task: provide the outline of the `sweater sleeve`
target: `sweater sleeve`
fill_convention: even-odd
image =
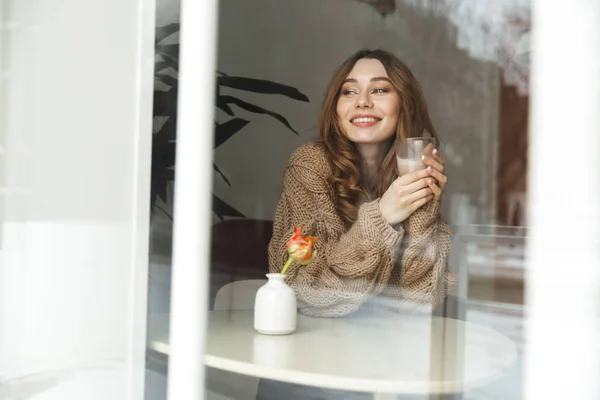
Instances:
[[[301,312],[308,315],[325,317],[346,315],[358,309],[368,298],[381,292],[388,282],[397,259],[397,252],[404,234],[404,228],[393,229],[379,212],[378,200],[366,203],[359,207],[357,220],[350,229],[346,231],[338,215],[327,180],[328,164],[323,152],[316,144],[301,146],[292,156],[284,175],[283,191],[277,210],[272,237],[269,248],[270,272],[279,272],[287,259],[286,242],[291,236],[295,226],[302,226],[303,234],[317,236],[316,248],[317,256],[311,264],[303,266],[294,263],[289,269],[287,281],[295,290]]]
[[[401,248],[401,264],[402,298],[411,302],[428,304],[434,307],[442,301],[451,289],[457,282],[455,275],[449,271],[447,263],[452,237],[452,231],[448,224],[441,219],[439,213],[440,205],[439,201],[432,201],[411,215],[403,224],[406,232]]]

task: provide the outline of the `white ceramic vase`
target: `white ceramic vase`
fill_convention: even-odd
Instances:
[[[254,319],[254,327],[257,332],[267,335],[282,335],[289,334],[295,331],[296,327],[297,313],[297,306],[295,293],[293,289],[284,282],[285,275],[277,273],[271,273],[266,275],[269,281],[257,291],[255,300]]]

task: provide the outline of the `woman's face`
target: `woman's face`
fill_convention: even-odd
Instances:
[[[345,134],[351,141],[360,144],[369,144],[382,143],[395,136],[400,110],[400,101],[397,93],[390,81],[383,65],[378,59],[361,59],[355,65],[342,86],[336,108],[339,120]]]

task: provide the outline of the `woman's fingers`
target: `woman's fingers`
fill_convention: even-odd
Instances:
[[[441,164],[443,165],[444,163],[444,159],[439,151],[440,150],[434,149],[433,151],[433,155],[436,160]]]
[[[426,156],[422,156],[422,160],[425,165],[433,168],[437,170],[442,173],[444,172],[444,165],[438,161],[431,157]]]
[[[423,154],[427,156],[431,156],[433,153],[434,148],[433,144],[429,143],[431,144],[427,144],[425,148],[423,150]]]
[[[420,179],[417,181],[403,187],[403,193],[408,194],[414,193],[423,188],[425,188],[429,186],[428,182],[431,178],[432,177],[428,176],[427,177]]]
[[[439,182],[442,186],[446,184],[447,180],[447,177],[442,173],[434,168],[430,166],[426,168],[428,169],[427,170],[432,177]]]
[[[433,199],[435,197],[432,195],[428,195],[428,196],[421,198],[413,203],[412,203],[411,207],[414,213],[414,211],[415,211]]]
[[[436,200],[438,200],[441,198],[442,192],[442,188],[437,185],[436,182],[433,181],[433,179],[430,179],[428,183],[429,184],[429,188],[432,192]]]
[[[423,198],[434,195],[433,194],[432,189],[428,186],[406,196],[405,196],[404,200],[407,205],[417,202]]]
[[[427,178],[429,174],[425,169],[423,170],[419,170],[402,176],[396,179],[396,183],[401,186],[406,186],[418,181],[421,179],[426,178]]]

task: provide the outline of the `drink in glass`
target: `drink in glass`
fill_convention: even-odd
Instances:
[[[396,154],[399,176],[414,172],[426,168],[426,166],[421,159],[423,155],[431,156],[436,144],[434,137],[411,137],[413,138],[401,139],[396,140]]]

